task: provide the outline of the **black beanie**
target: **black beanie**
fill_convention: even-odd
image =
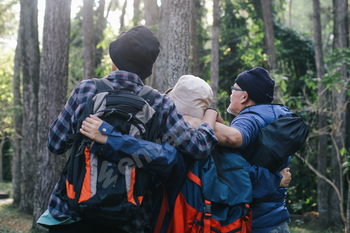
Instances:
[[[109,46],[109,53],[111,58],[113,62],[119,70],[122,70],[137,74],[142,80],[148,77],[152,74],[152,68],[155,61],[160,51],[159,48],[159,42],[156,36],[147,27],[143,26],[138,26],[133,28],[126,32],[122,32],[115,41],[111,42]]]
[[[270,103],[274,100],[274,91],[275,81],[271,78],[269,74],[264,68],[259,67],[249,70],[250,71],[245,71],[239,75],[235,81],[239,87],[248,93],[250,99],[259,104]]]

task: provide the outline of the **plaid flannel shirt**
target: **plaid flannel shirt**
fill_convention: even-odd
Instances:
[[[182,114],[178,112],[172,100],[164,94],[159,94],[152,105],[152,107],[156,112],[159,121],[160,135],[158,137],[169,142],[182,152],[191,156],[197,159],[204,158],[210,154],[217,142],[213,129],[208,123],[202,123],[204,130],[195,130],[189,124],[184,121]],[[52,124],[49,131],[48,148],[54,154],[62,154],[70,148],[71,144],[67,139],[67,135],[73,133],[73,127],[82,113],[87,102],[97,94],[97,90],[92,80],[84,80],[74,88],[64,108],[57,118]],[[106,78],[112,83],[114,89],[118,90],[123,89],[131,91],[138,94],[143,87],[141,79],[135,74],[124,71],[115,71]],[[70,217],[70,213],[67,205],[64,201],[59,199],[55,194],[57,190],[57,184],[50,199],[49,208],[50,213],[54,218],[62,219]],[[150,216],[143,216],[147,219]]]

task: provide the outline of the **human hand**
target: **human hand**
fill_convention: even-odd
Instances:
[[[290,168],[286,168],[282,170],[281,169],[280,173],[283,177],[280,183],[279,187],[288,187],[290,182],[292,179],[291,177]]]
[[[216,122],[222,123],[223,125],[224,122],[219,112],[218,112],[216,120]]]
[[[91,115],[88,117],[83,121],[82,126],[80,129],[80,131],[83,135],[88,137],[96,142],[101,143],[99,144],[104,144],[107,142],[108,136],[100,133],[99,129],[103,121],[99,118],[95,116]]]

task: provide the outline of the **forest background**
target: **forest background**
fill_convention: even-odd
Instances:
[[[121,32],[137,25],[146,25],[159,37],[161,52],[154,67],[152,76],[145,82],[162,92],[175,84],[182,74],[193,74],[202,78],[210,84],[214,92],[213,106],[218,109],[228,125],[233,117],[225,112],[229,102],[230,88],[238,74],[245,70],[260,66],[267,69],[276,82],[275,102],[288,106],[308,123],[310,131],[309,137],[303,150],[295,154],[290,165],[293,179],[288,190],[287,205],[291,214],[316,213],[320,231],[330,232],[331,227],[339,226],[349,233],[350,217],[349,143],[350,137],[349,92],[349,5],[347,0],[160,0],[72,0],[30,0],[0,0],[0,106],[0,180],[1,184],[12,183],[11,195],[22,211],[33,216],[33,227],[40,231],[35,222],[47,207],[49,197],[65,163],[67,155],[55,156],[49,153],[46,146],[48,128],[61,110],[74,86],[84,79],[107,76],[112,70],[107,46]]]

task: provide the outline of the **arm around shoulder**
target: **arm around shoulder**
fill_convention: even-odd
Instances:
[[[215,126],[215,136],[217,137],[219,145],[234,148],[239,148],[241,147],[243,142],[243,138],[241,133],[238,129],[227,126],[223,124],[217,122]]]

